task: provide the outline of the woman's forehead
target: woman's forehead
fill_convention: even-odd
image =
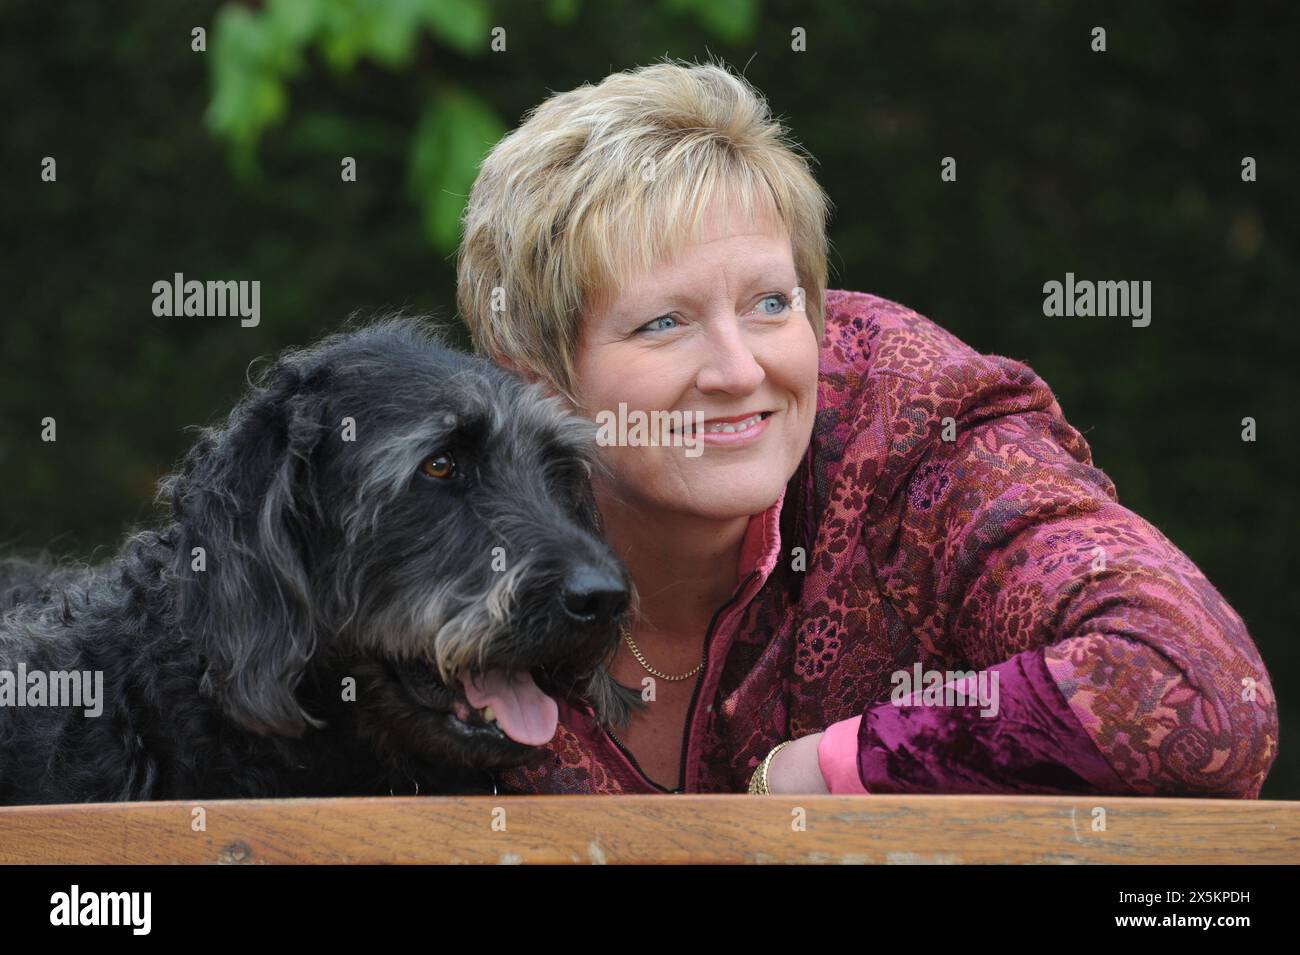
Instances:
[[[628,302],[643,303],[648,296],[657,300],[689,300],[715,293],[722,284],[739,296],[777,282],[787,291],[797,280],[789,238],[785,233],[744,231],[715,237],[711,240],[682,247],[675,256],[659,263],[649,272],[640,272],[616,283],[613,294],[604,296],[602,312],[614,312]]]
[[[711,197],[698,209],[680,201],[663,207],[657,201],[640,210],[640,224],[624,222],[607,236],[608,247],[606,251],[610,283],[616,287],[624,287],[686,259],[700,246],[748,235],[771,237],[773,242],[789,243],[789,230],[777,211],[772,198],[766,195],[751,196],[730,193]]]

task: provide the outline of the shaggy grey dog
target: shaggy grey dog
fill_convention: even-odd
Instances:
[[[631,596],[627,573],[602,540],[590,485],[594,429],[533,386],[489,363],[449,349],[420,321],[398,317],[325,339],[313,347],[280,356],[220,428],[207,429],[159,490],[171,521],[129,537],[116,559],[92,569],[10,561],[0,564],[0,803],[334,795],[493,792],[492,772],[532,757],[556,729],[556,695],[590,702],[606,723],[621,724],[640,698],[606,673]],[[69,706],[73,684],[92,696],[93,673],[103,680],[95,716],[84,698]]]

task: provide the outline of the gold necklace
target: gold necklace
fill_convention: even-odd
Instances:
[[[660,672],[650,666],[632,639],[630,627],[625,624],[620,627],[624,638],[631,651],[643,668],[656,677],[670,681],[679,681],[687,679],[695,675],[703,665],[703,660],[693,669],[689,672],[680,676],[673,676]]]

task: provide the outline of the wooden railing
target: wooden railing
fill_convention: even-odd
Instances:
[[[1223,864],[1300,862],[1300,802],[1082,797],[657,795],[621,796],[408,797],[89,804],[0,808],[0,863],[579,863],[1182,863]]]

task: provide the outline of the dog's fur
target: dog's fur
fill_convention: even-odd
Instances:
[[[625,570],[602,540],[590,484],[594,430],[537,389],[492,364],[452,350],[419,320],[397,317],[334,336],[276,360],[221,427],[207,429],[159,490],[170,520],[129,537],[116,558],[96,568],[13,561],[0,563],[0,671],[103,671],[103,713],[87,718],[81,708],[0,706],[0,804],[146,799],[492,792],[492,770],[514,765],[536,752],[485,724],[470,731],[450,714],[464,675],[529,670],[549,693],[589,701],[606,724],[621,725],[641,699],[607,675],[631,589]],[[451,479],[423,474],[422,461],[449,449],[458,469]]]

